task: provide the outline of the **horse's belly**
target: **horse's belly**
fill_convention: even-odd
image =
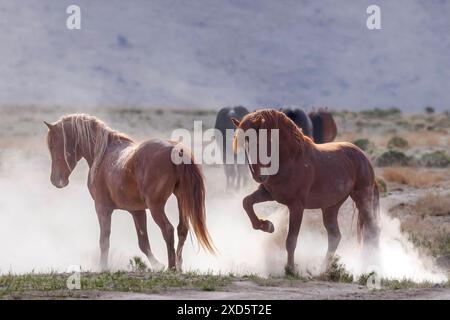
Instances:
[[[122,180],[118,183],[113,183],[109,184],[110,195],[112,200],[117,208],[119,209],[131,211],[136,210],[142,210],[146,208],[145,202],[140,193],[136,184],[134,181],[124,178],[126,179],[119,179]]]
[[[326,183],[317,184],[312,186],[306,201],[306,208],[309,209],[327,208],[335,205],[348,197],[352,190],[353,186],[353,182],[349,179],[337,179],[337,180]]]

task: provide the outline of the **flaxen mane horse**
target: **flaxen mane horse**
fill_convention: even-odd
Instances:
[[[70,175],[79,160],[84,158],[89,166],[88,188],[93,199],[100,226],[101,266],[104,270],[107,266],[111,227],[111,216],[114,209],[128,210],[133,216],[138,238],[139,247],[148,258],[153,268],[159,270],[165,267],[153,256],[148,239],[146,209],[150,209],[151,215],[161,230],[167,246],[169,268],[181,268],[183,246],[186,239],[190,223],[200,244],[210,252],[214,250],[205,222],[205,190],[203,177],[189,150],[174,143],[160,140],[150,140],[138,144],[126,136],[107,127],[103,122],[92,116],[82,114],[66,115],[54,124],[45,123],[49,129],[47,139],[52,161],[51,181],[54,186],[62,188],[68,185]],[[171,194],[175,194],[179,206],[178,244],[176,252],[174,246],[174,229],[164,211],[165,204]],[[174,164],[171,157],[172,151],[191,157],[192,163]]]
[[[267,232],[274,232],[274,227],[270,221],[259,219],[256,214],[253,207],[257,202],[276,201],[287,206],[289,210],[289,227],[286,241],[287,257],[287,272],[294,272],[294,253],[301,224],[304,209],[321,209],[323,214],[323,222],[328,234],[328,248],[326,258],[327,263],[333,257],[341,238],[337,217],[339,209],[346,199],[350,196],[354,201],[358,210],[358,241],[362,238],[365,249],[373,249],[378,247],[379,235],[379,195],[373,169],[370,162],[361,150],[351,143],[337,142],[318,145],[304,135],[288,117],[279,111],[269,109],[251,113],[244,117],[240,122],[235,119],[233,121],[238,129],[234,139],[235,150],[244,146],[240,141],[245,141],[239,136],[249,129],[256,129],[279,130],[279,169],[276,174],[268,176],[261,176],[261,163],[253,160],[251,171],[255,180],[260,183],[259,188],[254,192],[243,199],[243,206],[251,221],[253,228]]]

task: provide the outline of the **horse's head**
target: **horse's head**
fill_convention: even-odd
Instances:
[[[44,121],[49,130],[47,136],[47,142],[52,161],[51,176],[50,180],[55,187],[62,188],[69,184],[69,177],[71,173],[80,159],[77,155],[76,149],[76,145],[72,130],[66,130],[69,128],[64,128],[64,124],[62,120],[52,124],[48,123]]]
[[[233,124],[235,125],[236,129],[233,141],[233,151],[238,152],[241,148],[245,151],[250,165],[250,169],[255,180],[260,183],[265,181],[271,175],[278,173],[279,155],[279,137],[278,132],[279,130],[278,119],[280,115],[285,116],[280,112],[273,109],[267,109],[254,112],[247,115],[240,121],[232,119]]]

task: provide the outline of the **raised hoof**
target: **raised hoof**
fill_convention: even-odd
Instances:
[[[274,232],[274,227],[273,223],[268,220],[261,220],[261,227],[260,229],[265,232],[272,233]]]

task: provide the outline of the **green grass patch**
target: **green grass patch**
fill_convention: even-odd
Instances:
[[[226,286],[233,281],[233,277],[221,275],[205,274],[194,272],[183,273],[167,271],[163,272],[131,272],[117,271],[119,272],[89,273],[81,273],[81,290],[90,291],[143,292],[155,292],[161,289],[180,288],[195,289],[207,291],[213,291],[220,287]],[[32,274],[14,275],[11,274],[0,276],[0,296],[4,297],[10,295],[18,294],[26,292],[41,292],[62,291],[70,296],[71,292],[76,292],[77,290],[70,291],[67,287],[67,280],[70,274],[59,274],[55,273],[43,274]]]

